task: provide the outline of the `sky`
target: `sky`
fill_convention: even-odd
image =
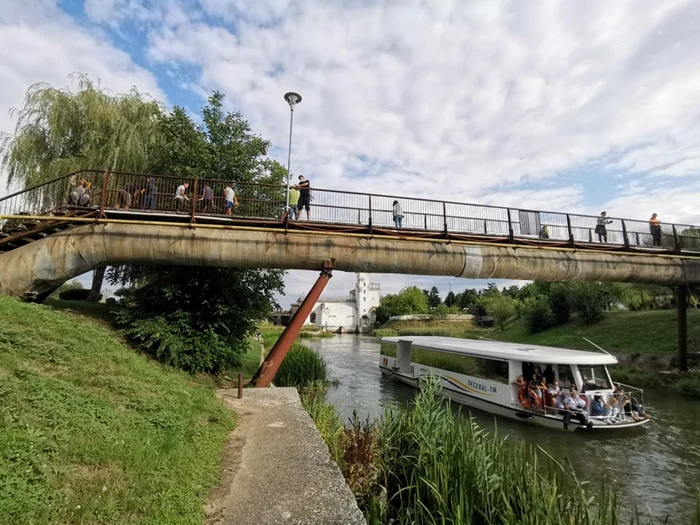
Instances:
[[[224,92],[228,109],[241,111],[255,132],[272,141],[270,156],[286,164],[289,109],[282,95],[292,90],[304,97],[295,112],[292,172],[305,174],[314,187],[340,189],[584,213],[645,219],[655,211],[662,221],[700,224],[700,2],[689,0],[592,2],[423,0],[337,0],[330,2],[293,0],[0,0],[0,132],[11,132],[15,121],[10,109],[20,107],[25,90],[35,82],[71,87],[70,73],[83,72],[118,94],[134,86],[169,105],[181,105],[195,115],[213,90]],[[385,294],[409,285],[437,286],[442,293],[483,286],[485,282],[397,275],[375,275]],[[288,274],[286,305],[311,287],[316,273],[296,271]],[[327,288],[329,296],[342,296],[354,285],[354,275],[338,272]],[[0,179],[0,196],[8,191]]]

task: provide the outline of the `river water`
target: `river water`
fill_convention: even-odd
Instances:
[[[570,462],[578,478],[589,482],[593,490],[605,480],[606,485],[616,488],[627,508],[635,501],[639,511],[663,519],[670,515],[668,523],[683,525],[692,523],[695,505],[695,491],[700,485],[700,401],[663,391],[645,390],[646,408],[653,420],[644,427],[605,435],[592,435],[550,430],[500,418],[496,420],[487,414],[472,409],[471,415],[483,426],[493,430],[497,422],[499,434],[540,447],[565,466]],[[333,378],[340,382],[328,392],[328,400],[338,408],[343,418],[347,420],[355,409],[361,417],[377,417],[389,405],[409,405],[415,394],[413,388],[382,376],[378,369],[379,344],[374,337],[344,334],[325,339],[306,339],[304,343],[319,351],[327,360]]]

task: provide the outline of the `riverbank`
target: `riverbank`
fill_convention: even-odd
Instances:
[[[659,387],[673,389],[685,395],[700,397],[700,376],[696,374],[677,374],[677,329],[675,311],[671,310],[607,312],[602,321],[593,325],[587,325],[575,318],[565,325],[554,327],[531,335],[520,320],[513,321],[501,331],[494,329],[483,329],[473,326],[453,327],[454,323],[434,321],[426,325],[416,321],[388,323],[383,329],[375,330],[376,337],[394,335],[429,335],[472,338],[487,338],[496,340],[595,351],[594,347],[583,338],[588,339],[604,348],[618,357],[620,364],[610,368],[615,380],[643,387]],[[700,310],[689,310],[688,315],[688,344],[690,353],[700,353]],[[691,360],[691,366],[699,366],[696,361]]]
[[[234,426],[234,416],[214,395],[214,383],[209,377],[196,378],[161,365],[125,346],[115,333],[103,325],[69,312],[0,297],[0,413],[0,505],[3,523],[67,524],[90,523],[196,523],[204,520],[204,507],[209,491],[218,484],[222,449],[230,431]]]

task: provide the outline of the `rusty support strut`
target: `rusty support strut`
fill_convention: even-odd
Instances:
[[[326,285],[332,276],[332,271],[335,267],[335,259],[324,261],[323,269],[317,280],[288,324],[252,379],[251,384],[257,388],[269,387],[280,366],[290,349],[305,321],[310,314]]]

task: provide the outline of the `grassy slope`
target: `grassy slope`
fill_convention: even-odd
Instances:
[[[506,328],[501,332],[492,332],[488,337],[501,340],[587,350],[593,349],[582,337],[587,338],[611,352],[636,352],[655,355],[671,354],[677,352],[677,329],[675,311],[669,310],[635,312],[609,312],[603,321],[593,326],[585,325],[577,320],[536,334],[528,334],[522,322],[516,322]],[[689,310],[688,315],[688,330],[689,352],[700,352],[700,310]]]
[[[108,328],[66,312],[0,297],[0,476],[0,523],[160,523],[202,523],[203,505],[210,488],[217,483],[222,446],[233,424],[231,413],[217,401],[211,389],[194,382],[189,376],[166,368],[126,348]]]

